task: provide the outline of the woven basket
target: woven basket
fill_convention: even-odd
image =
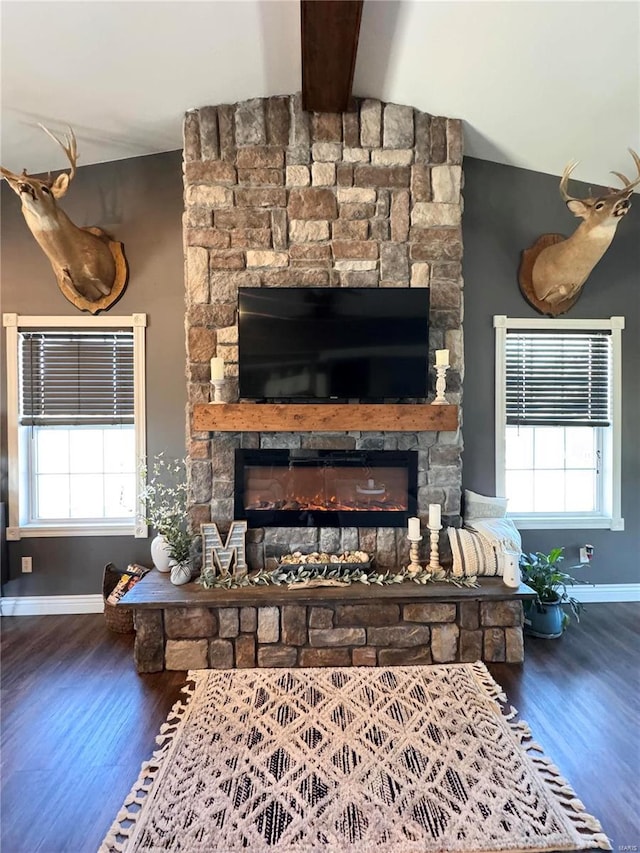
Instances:
[[[134,631],[133,609],[113,605],[107,602],[108,597],[115,587],[124,572],[111,568],[111,564],[107,564],[104,569],[103,582],[104,614],[106,627],[111,631],[124,634],[133,633]]]

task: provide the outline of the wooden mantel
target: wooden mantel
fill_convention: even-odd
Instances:
[[[193,428],[198,431],[243,432],[293,432],[302,431],[325,432],[348,431],[455,431],[458,426],[458,405],[410,404],[278,404],[256,403],[210,403],[194,405]]]

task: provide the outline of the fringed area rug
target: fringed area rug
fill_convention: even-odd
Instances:
[[[429,851],[556,851],[611,847],[597,820],[588,814],[564,778],[533,741],[526,723],[516,722],[514,709],[504,717],[499,704],[507,700],[482,663],[391,668],[267,669],[190,672],[186,702],[175,705],[158,741],[161,748],[145,766],[102,846],[100,851],[188,851],[192,853],[319,851],[326,853],[425,853]]]

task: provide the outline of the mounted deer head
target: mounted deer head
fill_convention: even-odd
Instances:
[[[579,199],[569,196],[567,192],[568,179],[578,163],[569,164],[565,169],[560,182],[560,193],[572,213],[583,220],[573,234],[567,237],[557,234],[546,234],[541,236],[532,247],[524,251],[519,272],[520,288],[526,300],[541,313],[556,316],[564,313],[572,307],[579,297],[584,283],[613,240],[618,224],[630,208],[630,198],[634,187],[640,183],[640,157],[629,148],[639,175],[631,181],[623,173],[613,172],[624,184],[624,189],[612,190],[602,196]]]
[[[81,228],[75,225],[58,205],[58,200],[64,196],[76,173],[77,149],[75,136],[70,128],[64,144],[41,124],[42,129],[63,149],[70,163],[70,171],[61,173],[53,181],[50,175],[45,181],[27,173],[25,169],[19,176],[0,166],[0,174],[19,197],[22,204],[22,213],[29,228],[51,263],[61,289],[66,298],[79,308],[95,313],[111,306],[122,293],[126,285],[128,269],[121,243],[113,242],[105,232],[98,228]]]

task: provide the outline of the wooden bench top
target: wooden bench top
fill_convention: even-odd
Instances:
[[[450,583],[440,582],[423,585],[411,582],[386,586],[354,584],[342,587],[326,587],[289,589],[285,586],[255,586],[236,589],[206,589],[194,582],[178,586],[172,585],[169,573],[161,573],[154,569],[125,594],[117,605],[133,608],[156,609],[168,607],[200,607],[261,606],[290,604],[317,605],[327,602],[374,604],[382,601],[431,602],[477,600],[481,601],[496,600],[532,599],[536,594],[527,586],[522,584],[516,589],[507,587],[499,577],[479,578],[480,588],[460,588]]]

